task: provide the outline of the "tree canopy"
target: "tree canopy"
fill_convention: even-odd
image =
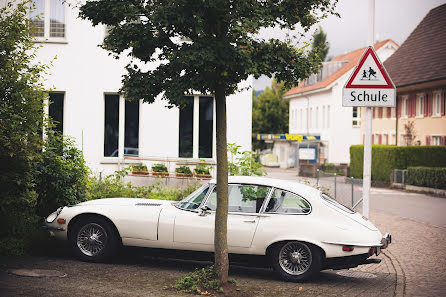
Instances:
[[[253,98],[252,126],[253,140],[253,149],[264,148],[265,144],[256,140],[256,135],[259,133],[288,133],[289,115],[289,100],[283,98],[283,96],[287,90],[284,85],[284,81],[279,83],[274,78],[270,87],[266,87],[264,92]]]
[[[327,41],[327,35],[323,30],[321,26],[319,26],[319,28],[314,32],[313,36],[312,49],[314,50],[318,50],[319,54],[319,57],[321,61],[325,61],[327,57],[329,50],[330,47],[328,42]]]

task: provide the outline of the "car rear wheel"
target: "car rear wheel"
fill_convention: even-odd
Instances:
[[[287,281],[305,281],[319,273],[321,268],[322,258],[320,250],[316,247],[307,243],[295,241],[290,241],[274,245],[271,250],[270,258],[273,269],[280,278]]]
[[[70,240],[75,255],[82,260],[96,262],[101,262],[106,260],[116,253],[119,243],[119,237],[113,226],[104,218],[96,216],[89,216],[80,219],[74,223],[73,229]]]

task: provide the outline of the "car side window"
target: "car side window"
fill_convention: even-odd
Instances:
[[[177,208],[178,207],[182,209],[191,210],[197,209],[201,204],[207,193],[210,187],[206,186],[200,188],[185,198],[177,204]]]
[[[259,213],[262,205],[269,192],[270,187],[261,186],[255,185],[240,185],[229,185],[228,190],[229,197],[228,206],[228,211],[231,212],[255,213]],[[215,187],[211,194],[210,194],[206,204],[211,210],[216,210],[217,192]]]
[[[311,210],[311,206],[308,201],[301,197],[295,194],[279,189],[275,189],[271,197],[265,210],[266,213],[276,213],[299,214],[308,214]]]

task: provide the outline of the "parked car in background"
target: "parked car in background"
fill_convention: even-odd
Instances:
[[[315,188],[294,182],[260,177],[235,177],[229,177],[228,247],[230,253],[245,255],[266,255],[276,273],[284,280],[295,281],[306,280],[323,269],[351,268],[362,264],[379,263],[379,259],[369,257],[379,254],[391,241],[390,235],[383,236],[373,224],[359,214],[345,207]],[[62,207],[47,217],[45,223],[51,235],[70,242],[74,253],[81,259],[89,261],[103,261],[112,256],[121,245],[169,249],[211,252],[214,250],[214,228],[216,204],[216,181],[212,180],[206,185],[200,188],[180,202],[157,200],[125,198],[98,199],[71,206]]]

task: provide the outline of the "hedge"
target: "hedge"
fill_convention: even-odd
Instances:
[[[438,167],[434,168],[430,167],[408,167],[408,172],[407,183],[411,185],[427,187],[441,189],[446,189],[446,167]]]
[[[372,145],[372,180],[379,181],[390,181],[390,174],[393,169],[406,169],[410,167],[422,166],[427,167],[446,167],[446,146],[405,146],[383,145]],[[354,145],[350,147],[350,176],[358,178],[362,178],[363,174],[363,145]]]

